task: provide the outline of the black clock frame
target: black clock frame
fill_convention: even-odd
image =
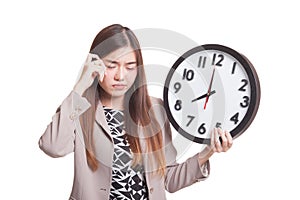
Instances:
[[[187,132],[177,123],[172,114],[169,105],[168,92],[169,94],[169,85],[172,77],[177,68],[185,59],[194,54],[201,51],[210,50],[216,50],[224,52],[232,56],[240,62],[242,66],[245,70],[249,79],[251,92],[250,102],[249,107],[245,116],[237,127],[234,128],[230,133],[234,139],[241,135],[250,125],[254,119],[258,110],[260,99],[261,94],[259,78],[253,65],[245,56],[230,48],[222,45],[216,44],[205,44],[207,45],[198,46],[188,51],[181,56],[177,60],[173,65],[168,74],[164,86],[163,97],[164,101],[164,105],[168,118],[172,125],[181,135],[190,140],[202,144],[210,144],[210,139],[206,138],[199,138],[192,135]]]

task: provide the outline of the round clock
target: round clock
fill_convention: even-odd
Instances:
[[[224,130],[228,130],[234,139],[240,136],[249,126],[252,122],[258,110],[260,99],[260,86],[257,74],[253,66],[245,56],[228,47],[216,44],[209,44],[196,47],[183,54],[174,64],[170,70],[165,81],[163,97],[166,111],[169,119],[174,128],[183,136],[192,141],[203,144],[210,144],[210,132],[215,127],[220,127]]]

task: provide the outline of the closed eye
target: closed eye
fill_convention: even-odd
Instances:
[[[105,61],[109,64],[106,64],[106,67],[109,68],[116,68],[118,65],[119,64],[115,61],[110,60],[107,60]]]
[[[106,62],[106,67],[112,69],[118,67],[120,65],[122,65],[116,61],[110,60],[104,60],[106,61],[105,64]],[[135,69],[137,66],[137,62],[135,61],[130,61],[125,63],[126,69],[130,69],[128,70]]]
[[[111,64],[107,65],[107,67],[108,68],[112,69],[117,67],[118,66],[114,64]]]
[[[134,60],[133,62],[129,62],[126,64],[126,68],[130,70],[133,69],[135,69],[137,66],[137,64]]]

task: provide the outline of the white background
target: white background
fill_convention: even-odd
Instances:
[[[74,1],[69,0],[33,1],[10,0],[0,2],[0,61],[1,71],[0,75],[1,107],[0,171],[1,199],[67,199],[70,193],[73,179],[73,159],[72,154],[56,160],[47,156],[38,148],[38,141],[58,106],[71,90],[94,37],[99,30],[110,24],[119,23],[132,29],[149,28],[163,28],[178,32],[190,38],[199,44],[216,43],[230,46],[247,56],[253,63],[260,78],[262,94],[260,107],[257,116],[248,130],[237,139],[229,152],[215,155],[211,159],[211,175],[206,181],[192,185],[173,194],[167,194],[168,199],[185,199],[192,197],[199,199],[290,199],[299,199],[300,164],[299,159],[299,100],[298,90],[299,80],[299,48],[300,44],[299,9],[295,1],[195,1],[191,3],[187,1],[136,1]]]

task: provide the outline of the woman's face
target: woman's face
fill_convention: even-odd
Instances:
[[[103,61],[106,67],[106,70],[104,78],[102,82],[98,82],[103,89],[111,98],[116,97],[123,97],[124,95],[133,84],[137,75],[137,61],[136,56],[132,48],[128,47],[124,47],[116,50],[104,57]]]

